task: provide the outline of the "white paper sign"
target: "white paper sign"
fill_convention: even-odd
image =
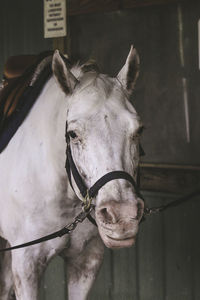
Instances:
[[[66,36],[66,0],[44,0],[44,37],[46,38],[50,38]]]

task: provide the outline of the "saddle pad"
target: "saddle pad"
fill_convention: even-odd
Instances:
[[[19,127],[23,122],[39,95],[44,85],[50,77],[52,73],[51,65],[52,64],[48,63],[34,81],[34,85],[30,85],[30,81],[34,76],[38,64],[30,67],[22,75],[18,77],[13,79],[9,79],[8,84],[1,90],[0,95],[0,153],[4,150],[13,136],[16,132]],[[39,61],[40,63],[44,59],[43,55],[43,59]],[[47,57],[47,55],[44,56]]]

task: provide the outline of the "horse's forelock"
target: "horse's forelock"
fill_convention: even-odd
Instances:
[[[85,75],[83,74],[90,72],[98,74],[99,72],[99,68],[95,61],[94,60],[90,60],[83,64],[80,64],[80,62],[77,62],[71,69],[71,71],[76,78],[79,79]]]
[[[84,64],[81,66],[81,69],[83,73],[92,72],[100,73],[100,70],[95,60],[90,60],[88,61]]]
[[[113,79],[108,76],[107,75],[94,72],[86,72],[88,73],[84,73],[81,78],[77,79],[79,80],[79,83],[77,87],[77,92],[80,93],[85,90],[90,89],[91,93],[93,91],[97,92],[97,96],[98,94],[102,102],[104,98],[104,100],[108,99],[114,87],[114,83]]]

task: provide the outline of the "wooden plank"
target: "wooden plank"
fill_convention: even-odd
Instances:
[[[137,266],[138,264],[137,259],[138,259],[137,255],[136,246],[134,247],[129,248],[131,249],[126,249],[114,250],[113,253],[114,257],[113,264],[113,291],[112,295],[113,295],[112,299],[118,300],[125,299],[137,299],[138,286],[137,285],[138,281],[137,274]]]
[[[200,166],[181,166],[171,165],[141,164],[140,179],[141,185],[141,189],[144,190],[164,192],[177,193],[181,194],[189,192],[196,189],[200,186]]]
[[[44,300],[45,298],[45,288],[46,286],[44,280],[44,276],[43,276],[40,281],[39,296],[39,300]]]
[[[88,299],[103,300],[101,299],[108,300],[112,299],[113,287],[113,263],[112,265],[113,259],[113,251],[109,249],[105,249],[105,252],[103,264],[98,275],[95,283],[93,286],[89,296]]]
[[[194,265],[197,264],[199,268],[199,258],[198,254],[200,251],[200,244],[198,239],[199,231],[198,221],[199,217],[193,222],[195,211],[199,211],[200,205],[200,201],[195,201],[193,207],[190,202],[183,205],[172,209],[164,213],[165,217],[165,266],[166,290],[165,299],[175,300],[178,299],[184,300],[193,299],[199,299],[194,296],[194,280],[198,281],[196,276],[199,276],[199,269],[194,271]],[[195,257],[193,257],[195,251],[196,253]]]
[[[120,6],[120,0],[69,0],[68,3],[68,11],[70,16],[75,15],[85,14],[90,13],[94,13],[108,11],[118,10]]]
[[[57,38],[53,38],[53,50],[57,50],[56,49],[60,51],[61,53],[65,53],[66,49],[67,41],[67,37],[59,37]]]
[[[198,237],[199,235],[199,221],[200,201],[200,197],[198,197],[196,202],[194,201],[191,202],[190,205],[188,212],[189,215],[187,223],[188,227],[188,236],[187,234],[188,239],[188,243],[190,243],[191,247],[191,252],[189,257],[191,260],[191,267],[192,271],[191,272],[191,276],[190,280],[191,280],[192,295],[192,299],[200,299],[200,287],[199,283],[200,273],[200,261],[199,257],[200,249],[200,242]]]
[[[153,217],[149,217],[144,223],[141,223],[137,241],[138,253],[138,258],[139,270],[138,274],[139,280],[139,296],[133,299],[150,300],[155,299],[164,300],[165,287],[164,264],[163,254],[164,252],[164,246],[163,239],[164,241],[163,227],[163,214],[161,214]],[[147,193],[144,193],[144,197],[146,198],[148,207],[149,206],[162,204],[160,196],[152,195],[147,195]]]
[[[92,13],[98,13],[112,11],[134,8],[146,6],[159,5],[169,4],[174,3],[186,1],[187,0],[69,0],[68,3],[68,13],[70,16],[77,15]]]
[[[65,277],[65,264],[64,260],[60,257],[56,256],[51,262],[45,272],[43,284],[44,291],[43,294],[45,294],[45,298],[44,295],[40,295],[44,297],[39,299],[52,300],[58,299],[60,300],[64,300],[66,299],[67,291],[67,287]]]
[[[123,8],[128,9],[128,8],[132,8],[148,6],[159,5],[163,5],[181,2],[185,1],[183,0],[123,0]]]

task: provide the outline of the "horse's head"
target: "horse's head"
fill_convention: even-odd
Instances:
[[[68,101],[67,122],[67,130],[70,141],[71,150],[74,161],[79,172],[87,186],[90,187],[102,176],[111,171],[122,170],[132,175],[136,181],[139,159],[139,138],[142,127],[140,120],[135,110],[129,101],[129,96],[132,91],[139,72],[139,59],[135,48],[131,47],[131,49],[125,64],[115,79],[99,72],[89,64],[81,66],[76,66],[70,69],[63,60],[57,51],[55,52],[52,65],[55,78],[66,95],[66,101]],[[144,207],[142,199],[138,196],[133,186],[127,181],[123,179],[117,179],[109,182],[100,189],[97,196],[94,200],[96,207],[96,220],[101,237],[106,246],[111,248],[128,247],[133,244],[138,230],[138,226],[142,216]],[[80,193],[74,181],[72,182],[77,196],[81,199]]]

